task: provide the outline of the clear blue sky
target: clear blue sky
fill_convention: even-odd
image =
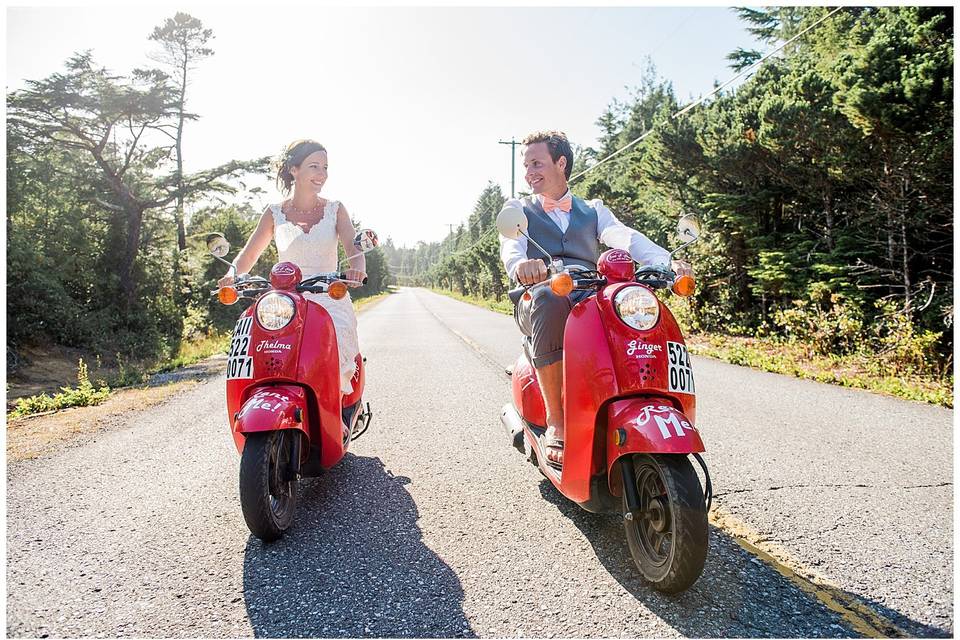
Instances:
[[[181,6],[214,31],[214,56],[202,62],[193,75],[187,106],[202,118],[186,127],[184,154],[188,171],[235,159],[277,154],[292,138],[313,137],[329,148],[330,177],[324,194],[342,200],[354,216],[399,244],[439,240],[452,224],[465,220],[482,188],[491,180],[510,192],[510,149],[496,142],[543,128],[563,129],[575,144],[593,145],[599,134],[595,121],[612,99],[627,97],[649,55],[663,77],[672,81],[679,98],[697,97],[732,75],[724,56],[738,46],[760,48],[730,9],[718,7],[496,8],[362,8],[279,6],[272,7]],[[92,48],[96,60],[119,74],[150,63],[146,54],[156,47],[146,36],[177,7],[125,7],[7,8],[7,90],[59,70],[72,52]],[[259,204],[280,201],[271,184],[263,184],[271,192]]]

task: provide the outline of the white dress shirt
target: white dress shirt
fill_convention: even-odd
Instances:
[[[599,198],[585,203],[596,210],[598,217],[598,225],[597,229],[599,242],[611,248],[627,250],[633,259],[641,264],[650,265],[656,264],[670,266],[669,252],[655,244],[643,234],[628,227],[618,220]],[[515,272],[519,263],[528,259],[527,253],[528,243],[527,238],[521,235],[515,240],[500,236],[500,256],[509,277],[515,281]],[[563,233],[569,227],[570,213],[557,208],[545,212]],[[524,204],[518,199],[508,199],[503,207],[513,206],[522,209]],[[535,195],[539,202],[543,205],[543,195]],[[561,200],[571,194],[568,190]]]

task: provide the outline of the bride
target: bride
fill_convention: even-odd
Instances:
[[[292,262],[300,268],[304,277],[317,273],[338,271],[337,239],[342,245],[352,267],[346,271],[346,280],[359,283],[366,277],[364,256],[353,244],[355,230],[344,206],[337,201],[323,198],[320,193],[327,178],[328,161],[326,149],[318,142],[311,140],[299,140],[289,144],[278,163],[277,184],[284,196],[293,195],[281,203],[268,206],[262,215],[257,227],[233,262],[234,269],[217,282],[220,287],[229,286],[234,280],[232,273],[248,273],[273,238],[276,244],[280,261]],[[359,352],[356,318],[350,296],[335,300],[324,294],[304,293],[306,297],[324,307],[333,320],[339,349],[341,392],[348,395],[351,391],[356,359]]]

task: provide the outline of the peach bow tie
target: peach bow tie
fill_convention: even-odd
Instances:
[[[559,209],[565,212],[571,211],[572,199],[569,194],[557,201],[544,196],[542,205],[545,212],[551,211],[555,209]]]

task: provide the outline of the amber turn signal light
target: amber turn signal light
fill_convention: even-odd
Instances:
[[[551,291],[558,296],[567,296],[574,290],[574,284],[571,276],[567,273],[559,273],[551,278],[550,285]]]
[[[239,298],[237,290],[233,287],[227,286],[219,289],[218,294],[218,298],[219,302],[225,305],[233,305]]]
[[[327,294],[333,299],[338,300],[344,298],[347,293],[347,285],[343,281],[339,281],[332,282],[328,287]]]
[[[676,279],[672,287],[672,290],[676,295],[686,297],[692,295],[695,290],[695,279],[689,275],[683,275]]]

